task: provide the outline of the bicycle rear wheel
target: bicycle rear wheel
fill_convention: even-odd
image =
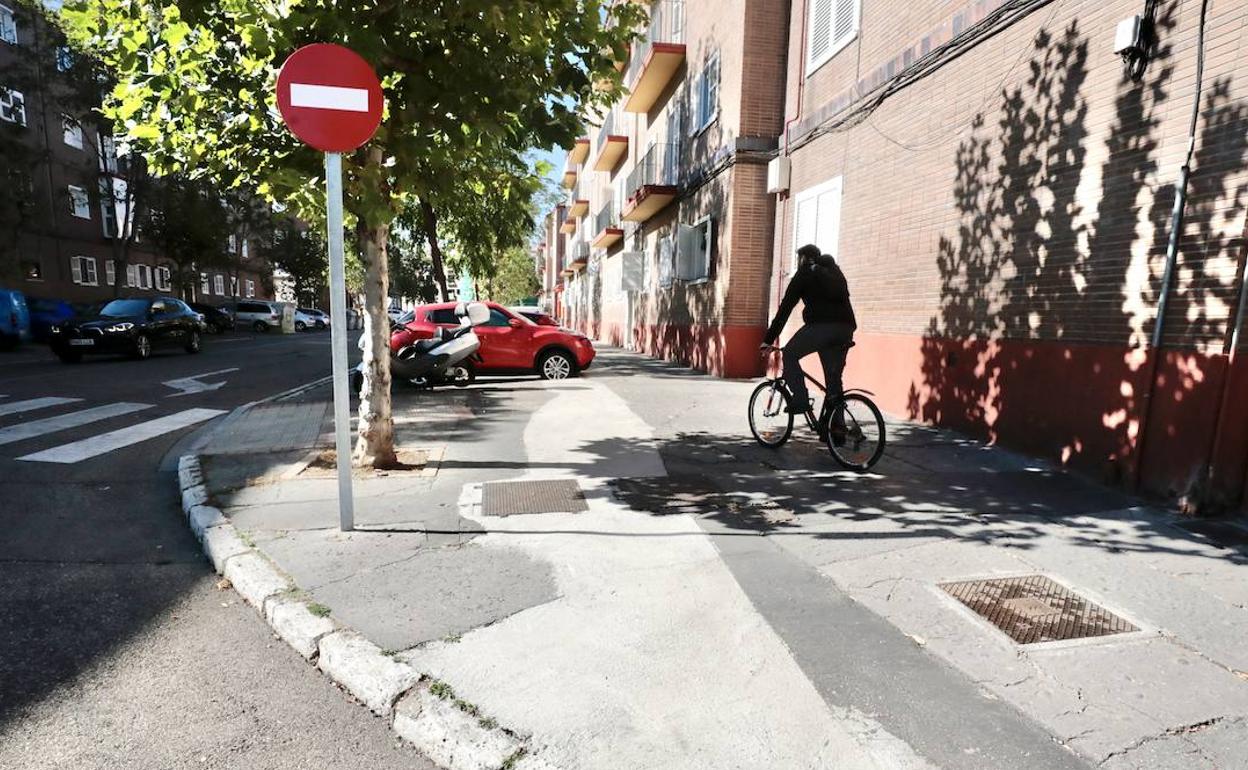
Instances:
[[[795,416],[787,411],[788,395],[783,380],[776,379],[761,382],[752,393],[749,403],[749,424],[753,435],[758,443],[764,447],[773,448],[779,447],[788,440],[792,432]]]
[[[844,468],[860,472],[868,470],[878,462],[884,452],[886,441],[885,424],[882,415],[874,403],[866,396],[856,393],[850,393],[842,396],[833,407],[832,416],[826,436],[826,444],[836,462]]]

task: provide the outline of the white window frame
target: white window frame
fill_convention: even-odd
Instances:
[[[688,131],[691,137],[699,135],[717,120],[720,110],[719,102],[721,75],[719,50],[706,57],[702,70],[694,82],[690,95],[690,111]]]
[[[242,260],[249,260],[249,241],[247,238],[243,238],[241,242],[241,250],[240,255]]]
[[[210,277],[207,273],[201,272],[200,275],[200,293],[204,296],[210,296],[211,292],[211,284]]]
[[[16,19],[12,9],[4,5],[0,5],[0,41],[8,43],[12,45],[18,45],[18,40]]]
[[[114,262],[111,258],[104,261],[105,267],[106,284],[110,286],[114,286],[116,282],[116,267]]]
[[[805,73],[807,77],[812,75],[856,38],[860,30],[861,20],[861,0],[809,0],[808,23],[806,32],[807,50],[803,52],[806,63]],[[828,49],[818,56],[813,55],[811,47],[816,36],[816,26],[820,17],[819,10],[822,6],[827,8],[826,22],[828,26]],[[843,4],[851,5],[853,14],[851,29],[839,38],[834,37],[838,6]]]
[[[99,143],[99,167],[101,172],[111,174],[115,174],[119,173],[118,158],[115,139],[110,135],[98,133]]]
[[[690,226],[678,225],[676,252],[675,279],[688,284],[696,284],[709,282],[716,235],[715,217],[709,215],[701,218]],[[705,231],[706,248],[700,263],[693,263],[693,254],[689,251],[699,231]]]
[[[24,97],[22,92],[0,86],[0,120],[16,124],[24,127],[27,126]]]
[[[250,279],[246,279],[246,297],[251,298],[255,298],[255,287],[254,280]]]
[[[63,134],[63,141],[65,145],[81,150],[84,148],[84,137],[81,125],[76,121],[68,116],[62,116]]]
[[[138,282],[136,266],[133,264],[126,264],[126,287],[137,287]]]
[[[75,256],[71,258],[71,272],[73,283],[85,286],[98,286],[98,274],[95,257]]]
[[[91,215],[89,195],[86,189],[75,185],[67,185],[71,206],[71,213],[76,217],[89,220],[91,219]]]
[[[139,264],[135,266],[135,271],[137,284],[137,288],[149,290],[153,288],[153,273],[151,265]]]
[[[797,261],[792,255],[795,250],[808,243],[817,245],[822,253],[828,254],[839,261],[839,239],[843,205],[843,176],[838,176],[802,191],[794,196],[792,234],[790,274],[796,273]],[[813,213],[814,222],[807,226],[802,217],[804,211]]]
[[[214,281],[215,293],[218,296],[225,296],[224,285],[224,276],[220,274],[216,274]]]
[[[230,287],[231,291],[230,296],[235,297],[239,297],[239,282],[237,276],[230,276]]]
[[[167,292],[171,291],[171,272],[169,268],[165,266],[157,266],[154,270],[154,277],[155,287],[158,291]]]
[[[111,178],[100,178],[99,182],[100,192],[100,206],[102,230],[105,238],[119,238],[117,208],[117,203],[115,197],[115,189],[111,183]]]

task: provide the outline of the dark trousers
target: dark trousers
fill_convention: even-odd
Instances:
[[[809,392],[800,364],[800,360],[813,353],[818,353],[821,360],[828,397],[838,396],[843,388],[842,377],[849,345],[853,339],[854,326],[843,323],[812,323],[804,325],[785,345],[783,351],[783,366],[784,378],[794,399],[795,406],[801,411],[809,402]]]

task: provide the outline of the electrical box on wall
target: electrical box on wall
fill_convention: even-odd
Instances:
[[[787,192],[789,188],[791,168],[791,159],[786,156],[780,156],[773,159],[768,163],[767,184],[767,192],[773,194]]]
[[[1132,54],[1140,51],[1144,48],[1142,39],[1143,27],[1143,21],[1141,16],[1137,15],[1120,21],[1116,29],[1113,51],[1117,54]]]

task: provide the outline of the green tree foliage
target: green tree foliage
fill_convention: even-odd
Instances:
[[[463,203],[468,196],[449,196],[457,184],[490,184],[493,177],[485,169],[465,175],[465,165],[492,168],[534,146],[571,145],[583,106],[612,99],[620,77],[613,67],[645,13],[634,3],[609,4],[602,0],[427,0],[423,2],[378,2],[374,0],[310,0],[282,3],[247,0],[74,0],[64,13],[73,37],[101,59],[118,80],[104,111],[131,136],[151,144],[150,159],[161,172],[181,169],[210,174],[229,185],[257,190],[290,207],[305,221],[319,221],[323,207],[321,157],[285,131],[275,110],[274,81],[282,61],[298,47],[316,41],[347,45],[373,64],[381,77],[387,106],[385,119],[373,141],[343,159],[347,221],[365,271],[364,291],[368,313],[365,337],[365,382],[361,397],[357,460],[381,467],[395,463],[389,396],[387,242],[392,220],[421,200],[431,205]],[[461,216],[460,210],[434,210],[448,219]]]
[[[319,231],[309,228],[289,218],[281,218],[272,228],[266,237],[261,240],[259,256],[274,268],[285,273],[291,282],[296,302],[310,306],[318,302],[328,284],[327,246]]]
[[[179,291],[198,282],[198,270],[212,267],[222,267],[228,263],[226,244],[229,232],[227,212],[214,188],[204,180],[194,180],[175,174],[152,181],[150,196],[152,205],[140,226],[141,233],[155,246],[164,263],[171,268],[173,286]]]
[[[502,254],[498,261],[494,275],[485,282],[486,290],[489,299],[504,305],[517,305],[535,296],[540,289],[540,283],[537,276],[535,261],[532,253],[523,247],[513,247]]]

